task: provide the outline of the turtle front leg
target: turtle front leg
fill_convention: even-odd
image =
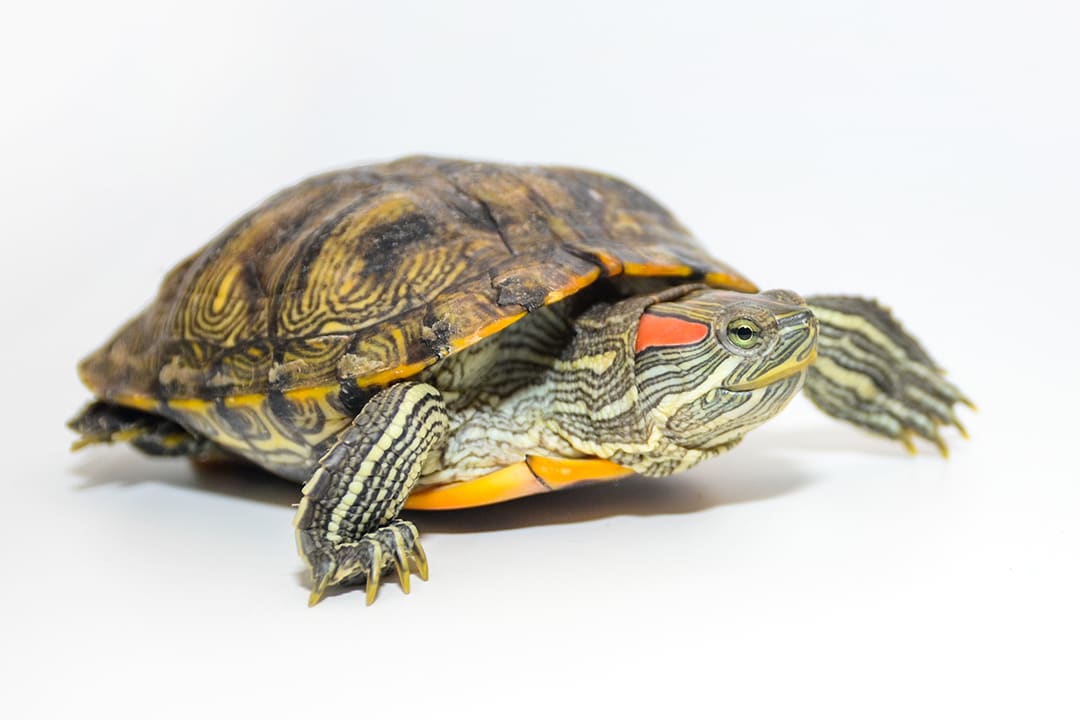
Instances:
[[[934,443],[945,457],[949,451],[938,429],[954,425],[965,438],[966,432],[955,415],[954,407],[957,403],[972,404],[958,389],[944,378],[944,373],[920,345],[893,317],[889,310],[872,299],[841,296],[816,296],[807,300],[819,322],[818,358],[808,372],[804,387],[806,394],[824,412],[875,433],[901,442],[914,454],[913,435],[918,435]]]
[[[418,478],[427,453],[444,439],[450,425],[440,392],[430,385],[408,381],[391,387],[375,395],[317,464],[309,481],[305,484],[295,521],[299,551],[311,568],[313,584],[309,605],[316,604],[330,585],[355,582],[366,582],[368,604],[373,603],[383,570],[392,565],[396,569],[403,589],[408,593],[410,564],[424,580],[427,576],[427,562],[414,525],[397,517]]]

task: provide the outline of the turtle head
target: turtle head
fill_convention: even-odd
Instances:
[[[800,389],[806,370],[816,357],[817,321],[804,300],[793,291],[777,290],[755,294],[703,289],[648,306],[639,318],[635,340],[634,376],[641,407],[662,438],[651,452],[661,458],[665,453],[681,456],[670,471],[678,470],[735,445],[746,433],[777,414]]]

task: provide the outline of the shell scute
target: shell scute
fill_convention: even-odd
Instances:
[[[740,289],[754,287],[733,269],[711,258],[663,207],[625,182],[583,170],[511,166],[422,157],[317,176],[268,199],[166,275],[156,301],[80,365],[81,378],[103,399],[155,397],[163,400],[256,395],[348,383],[368,388],[406,377],[512,323],[531,310],[573,294],[602,277],[622,274],[695,278]]]

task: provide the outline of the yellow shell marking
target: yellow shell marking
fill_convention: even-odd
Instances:
[[[595,458],[574,459],[527,456],[526,460],[474,479],[421,489],[413,492],[405,502],[406,509],[431,510],[459,509],[492,504],[527,496],[561,489],[576,484],[618,479],[633,474],[632,470],[607,460]]]

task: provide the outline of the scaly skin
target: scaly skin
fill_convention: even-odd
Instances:
[[[792,293],[779,292],[751,295],[688,286],[594,307],[573,323],[573,334],[557,360],[544,360],[542,353],[525,353],[519,358],[542,369],[501,400],[522,413],[516,417],[529,427],[519,444],[501,449],[490,470],[565,450],[567,459],[596,458],[648,475],[668,475],[729,449],[747,432],[779,412],[797,391],[815,350],[816,322],[804,303]],[[403,382],[377,394],[321,460],[305,487],[296,522],[300,551],[313,571],[312,605],[334,584],[365,581],[372,602],[383,569],[392,565],[407,576],[408,556],[420,552],[414,526],[396,518],[426,465],[445,458],[444,450],[467,425],[453,425],[440,391],[427,383]],[[643,348],[636,333],[645,312],[657,323],[673,322],[701,329],[669,343],[660,332]],[[468,367],[468,360],[482,364],[489,349],[481,347],[446,369],[451,388],[456,377],[482,390],[486,365]],[[757,344],[739,349],[726,340],[728,322],[751,317],[760,331]],[[504,367],[504,382],[513,387],[515,374]],[[487,412],[481,423],[492,428],[497,416]],[[682,373],[673,377],[666,367],[677,361]],[[562,438],[536,447],[535,437]],[[473,454],[483,459],[482,445]]]
[[[937,427],[956,422],[951,405],[964,400],[913,339],[875,302],[848,298],[814,298],[813,312],[795,294],[783,291],[753,295],[683,286],[614,303],[597,303],[576,317],[557,308],[538,312],[517,326],[439,364],[418,381],[401,382],[375,395],[331,442],[314,448],[296,520],[299,549],[313,571],[312,605],[333,585],[366,584],[368,603],[374,600],[382,573],[392,568],[407,592],[411,569],[426,578],[427,562],[414,525],[397,517],[413,489],[428,484],[471,480],[537,456],[556,469],[560,458],[573,462],[594,457],[605,472],[623,467],[651,477],[675,473],[733,447],[747,432],[781,411],[806,377],[811,398],[830,414],[909,445],[912,431],[943,445]],[[214,444],[170,421],[148,413],[97,402],[72,423],[84,443],[129,440],[150,454],[198,453]],[[734,348],[724,333],[728,322],[751,317],[762,330],[762,342],[753,349]],[[665,322],[678,331],[664,341]]]
[[[295,520],[299,550],[312,569],[313,585],[310,604],[316,604],[329,585],[361,581],[367,584],[367,603],[373,603],[383,569],[392,564],[397,571],[404,591],[408,591],[409,564],[414,561],[422,578],[427,579],[427,563],[414,525],[396,518],[418,478],[427,452],[445,438],[448,422],[439,391],[423,383],[407,382],[392,386],[374,397],[322,458],[304,489]]]
[[[875,302],[848,298],[813,298],[816,322],[801,299],[786,291],[754,295],[755,284],[709,254],[664,207],[623,181],[588,171],[417,157],[317,176],[272,196],[168,273],[155,300],[80,364],[80,377],[98,400],[71,423],[83,444],[126,441],[153,455],[231,453],[307,485],[297,522],[302,551],[314,570],[314,601],[333,583],[366,582],[372,594],[384,567],[423,566],[414,528],[396,517],[412,487],[489,477],[501,467],[506,482],[536,478],[584,480],[590,470],[614,478],[628,468],[653,476],[675,472],[734,446],[744,434],[779,411],[805,380],[811,399],[830,414],[910,446],[917,435],[945,447],[939,428],[959,425],[952,408],[964,399],[911,337]],[[732,347],[737,307],[761,327],[763,343]],[[813,362],[815,322],[820,325],[819,361]]]
[[[974,406],[956,387],[944,378],[944,373],[914,338],[904,330],[887,309],[874,300],[845,296],[818,296],[808,299],[821,326],[817,360],[809,372],[805,386],[808,397],[824,412],[875,434],[899,441],[912,453],[916,452],[912,437],[917,435],[935,444],[943,456],[948,456],[948,448],[940,432],[941,427],[953,426],[966,438],[966,433],[953,408],[958,403]]]

